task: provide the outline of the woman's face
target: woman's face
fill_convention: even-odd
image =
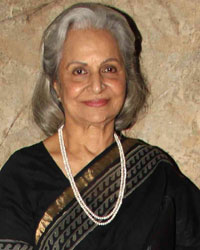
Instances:
[[[117,43],[113,36],[106,30],[87,29],[81,30],[73,30],[73,29],[68,32],[67,38],[64,44],[61,61],[59,69],[59,83],[55,82],[54,86],[61,99],[65,114],[66,123],[70,122],[75,122],[82,126],[95,125],[103,125],[110,123],[114,126],[114,120],[122,107],[124,102],[126,89],[125,70],[122,57],[119,50]]]

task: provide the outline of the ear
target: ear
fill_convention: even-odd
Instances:
[[[60,86],[58,82],[56,81],[53,82],[53,87],[56,92],[58,99],[60,98]]]

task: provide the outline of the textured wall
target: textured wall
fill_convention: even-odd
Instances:
[[[138,122],[135,127],[126,133],[132,136],[141,138],[153,144],[161,146],[175,158],[183,172],[187,175],[200,187],[200,111],[199,107],[200,103],[200,9],[199,0],[106,0],[101,2],[113,5],[125,11],[133,16],[143,36],[143,51],[142,56],[143,70],[150,85],[152,93],[150,109],[145,117]],[[0,7],[0,116],[1,120],[0,127],[0,166],[4,163],[12,152],[21,147],[41,140],[44,136],[32,121],[30,109],[30,99],[38,75],[39,63],[39,45],[42,32],[49,22],[66,7],[79,1],[55,0],[0,0]]]

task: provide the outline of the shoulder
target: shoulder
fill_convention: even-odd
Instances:
[[[131,154],[136,157],[137,156],[140,160],[141,158],[145,159],[149,158],[153,160],[154,159],[156,159],[158,163],[158,161],[163,161],[167,162],[177,168],[177,165],[175,161],[170,155],[170,154],[161,148],[157,146],[152,145],[140,139],[136,139],[132,138],[124,137],[123,143],[123,147],[124,147],[126,152],[128,152],[131,156]]]
[[[28,146],[22,148],[17,150],[11,155],[9,160],[14,158],[15,159],[20,159],[22,157],[27,156],[29,157],[34,156],[41,152],[41,150],[43,147],[43,142],[38,142],[38,143]]]
[[[24,161],[24,159],[31,159],[37,157],[35,156],[39,157],[42,156],[43,152],[43,147],[44,147],[42,142],[41,142],[34,144],[30,146],[24,147],[20,149],[19,149],[12,154],[9,158],[6,163],[3,167],[9,163],[12,162],[17,162]]]
[[[138,179],[145,180],[149,180],[150,185],[156,184],[157,188],[162,189],[164,194],[172,197],[176,200],[179,199],[183,199],[183,197],[193,197],[195,204],[200,197],[200,190],[196,186],[188,177],[183,174],[172,157],[168,153],[162,149],[156,146],[151,145],[141,140],[135,139],[126,138],[128,144],[130,149],[126,155],[127,162],[128,176],[133,179],[135,183],[139,182]]]
[[[0,172],[0,199],[6,203],[8,199],[7,197],[13,196],[9,199],[18,199],[28,204],[32,204],[34,203],[33,207],[35,206],[36,198],[36,194],[41,191],[41,185],[46,185],[45,188],[49,188],[49,183],[51,184],[55,174],[50,166],[51,162],[42,142],[20,149],[13,153],[5,164],[2,168]]]
[[[49,188],[53,186],[62,186],[66,179],[63,175],[44,145],[43,142],[39,142],[39,143],[17,150],[8,160],[2,168],[0,172],[0,186],[4,185],[7,186],[10,182],[14,183],[18,186],[28,186],[31,188],[39,190],[43,184],[43,188]]]
[[[170,187],[175,190],[181,187],[181,188],[187,186],[192,186],[196,188],[189,178],[182,173],[179,167],[176,162],[170,154],[161,148],[157,146],[152,145],[142,140],[138,139],[134,139],[125,137],[125,141],[129,148],[128,154],[126,156],[131,163],[133,169],[136,164],[144,171],[148,171],[145,169],[153,169],[160,173],[159,174],[160,178],[163,177],[163,181]]]
[[[181,178],[184,177],[175,161],[168,152],[157,146],[152,145],[142,140],[125,137],[124,136],[123,146],[125,151],[127,162],[131,162],[132,167],[139,166],[137,167],[146,171],[146,169],[152,169],[163,172],[164,176],[170,174],[167,172],[170,172],[176,176]]]
[[[43,158],[44,158],[45,152],[45,150],[42,142],[38,142],[40,143],[34,144],[34,145],[22,148],[13,153],[1,169],[0,174],[0,178],[5,175],[13,175],[17,174],[19,176],[23,171],[23,175],[24,174],[32,168],[38,165],[35,163],[38,162]]]

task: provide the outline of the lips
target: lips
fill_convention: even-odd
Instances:
[[[100,107],[104,106],[108,103],[108,99],[95,99],[93,100],[83,101],[84,104],[91,107]]]

